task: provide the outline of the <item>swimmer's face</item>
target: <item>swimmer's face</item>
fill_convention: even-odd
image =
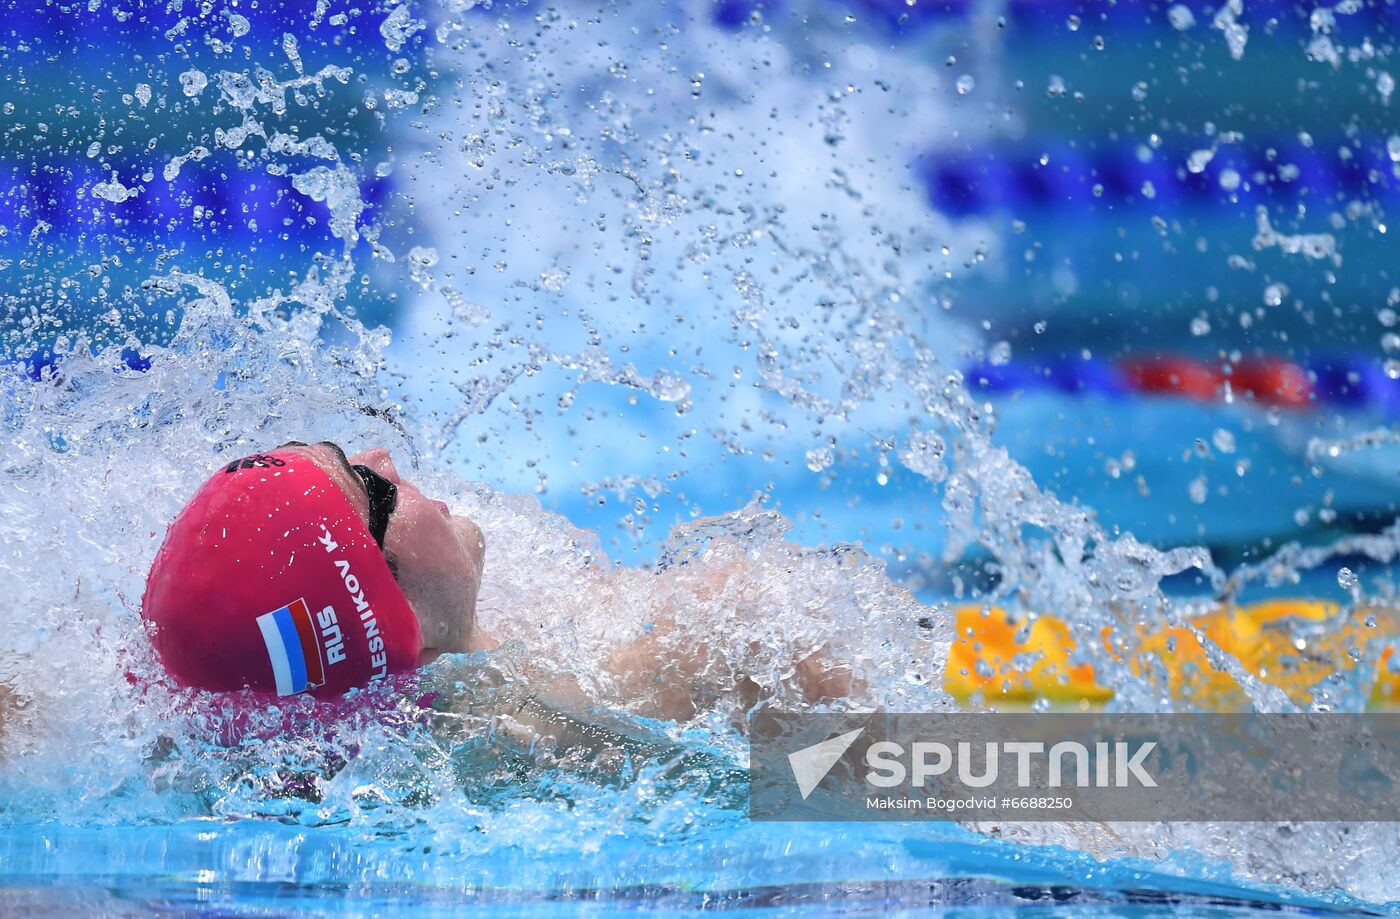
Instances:
[[[387,450],[378,448],[347,457],[339,447],[329,443],[307,445],[294,443],[278,448],[300,453],[315,461],[346,494],[363,520],[368,521],[369,499],[364,482],[349,466],[362,464],[397,485],[397,503],[385,533],[384,551],[400,587],[419,620],[424,644],[424,664],[441,654],[478,650],[475,609],[484,561],[484,541],[480,528],[470,518],[452,515],[445,503],[427,498],[414,486],[400,477]]]

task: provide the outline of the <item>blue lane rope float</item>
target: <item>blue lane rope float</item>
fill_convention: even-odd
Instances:
[[[923,185],[929,205],[938,212],[954,217],[1102,203],[1106,206],[1137,202],[1161,209],[1178,209],[1192,204],[1209,205],[1221,203],[1269,205],[1292,200],[1302,188],[1315,200],[1364,195],[1400,196],[1399,164],[1391,160],[1387,137],[1372,136],[1341,148],[1308,146],[1290,137],[1267,143],[1261,139],[1246,150],[1220,146],[1196,172],[1188,165],[1196,150],[1179,145],[1145,151],[1139,143],[1105,142],[1083,147],[1050,143],[1028,148],[995,145],[977,150],[930,150],[915,159],[914,169]],[[1233,173],[1232,182],[1224,182],[1227,171]]]
[[[1320,405],[1358,411],[1375,410],[1400,417],[1400,379],[1393,378],[1381,362],[1357,356],[1316,357],[1302,365],[1270,356],[1251,358],[1229,365],[1172,354],[1130,356],[1117,361],[1095,358],[1060,358],[1037,362],[1013,360],[999,363],[975,362],[964,369],[965,383],[974,394],[1004,396],[1041,391],[1080,396],[1115,398],[1157,394],[1204,401],[1224,398],[1227,382],[1234,393],[1246,395],[1261,403],[1299,409]],[[41,382],[61,377],[64,355],[43,347],[23,358],[9,361],[32,381]],[[152,360],[130,345],[120,350],[121,369],[143,373],[152,367]]]
[[[1400,384],[1378,360],[1356,356],[1321,356],[1301,364],[1273,357],[1250,358],[1231,365],[1172,354],[1131,356],[1117,361],[1071,358],[1040,361],[977,362],[965,368],[964,377],[972,393],[999,396],[1036,392],[1058,392],[1071,395],[1115,398],[1147,395],[1171,396],[1205,402],[1223,399],[1228,391],[1266,405],[1297,409],[1326,406],[1346,411],[1369,411],[1400,418]]]
[[[33,382],[48,382],[62,378],[62,365],[66,354],[54,352],[51,348],[46,347],[37,350],[25,357],[4,362],[21,371],[24,377]],[[136,348],[127,346],[120,351],[121,365],[116,371],[126,370],[144,373],[152,367],[152,360],[144,355]]]
[[[1001,22],[1037,35],[1068,39],[1075,36],[1067,24],[1071,16],[1097,24],[1095,28],[1117,35],[1148,32],[1166,36],[1180,35],[1167,8],[1180,5],[1190,10],[1196,23],[1209,25],[1219,3],[1190,0],[1184,3],[1141,4],[1117,3],[1112,0],[1009,0],[1003,5]],[[859,22],[872,22],[900,39],[913,39],[938,23],[969,19],[978,6],[970,0],[865,0],[827,0],[832,13],[852,15]],[[739,29],[758,17],[772,23],[795,5],[784,0],[709,0],[710,19],[721,28]],[[1311,7],[1303,8],[1289,0],[1251,0],[1246,18],[1250,22],[1269,23],[1274,33],[1309,34]],[[1400,7],[1386,3],[1366,3],[1349,15],[1338,16],[1334,30],[1355,30],[1359,35],[1400,25]]]
[[[0,162],[0,185],[9,190],[0,193],[0,222],[12,228],[10,245],[20,245],[41,219],[60,235],[72,238],[115,219],[149,235],[172,234],[189,240],[207,234],[277,248],[330,242],[329,207],[294,190],[290,177],[263,174],[250,169],[216,170],[185,169],[172,179],[143,182],[130,178],[142,174],[139,160],[104,160],[100,166],[86,161],[58,159],[46,163],[40,168],[13,162]],[[367,176],[360,181],[359,190],[366,207],[359,223],[366,225],[395,192],[393,177]],[[78,198],[79,191],[107,178],[114,173],[129,180],[140,193],[122,202]],[[193,221],[194,208],[203,208],[199,224]]]

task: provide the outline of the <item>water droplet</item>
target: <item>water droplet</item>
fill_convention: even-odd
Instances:
[[[1183,31],[1192,28],[1196,23],[1195,17],[1189,7],[1184,4],[1177,4],[1168,9],[1168,18],[1170,23],[1176,30]]]
[[[406,259],[410,275],[417,283],[426,287],[432,281],[430,273],[432,268],[437,265],[439,258],[437,251],[431,247],[415,246],[409,252]]]
[[[1345,590],[1350,590],[1356,587],[1359,580],[1357,576],[1350,568],[1343,566],[1337,571],[1337,580],[1340,587]]]
[[[1188,487],[1188,492],[1190,500],[1194,503],[1200,505],[1206,502],[1208,495],[1208,484],[1206,476],[1202,475],[1191,481]]]
[[[137,197],[140,193],[140,188],[124,186],[114,171],[109,180],[96,183],[91,190],[92,197],[109,201],[113,203],[121,203],[129,199]]]
[[[958,78],[955,85],[958,93],[964,95],[970,93],[975,87],[975,79],[970,75],[964,74]]]
[[[424,22],[413,19],[407,4],[402,4],[393,8],[380,25],[379,31],[388,49],[392,51],[400,51],[413,35],[427,26]]]
[[[947,477],[948,471],[943,461],[946,450],[946,444],[942,437],[934,433],[916,430],[909,434],[904,450],[900,453],[900,459],[907,468],[935,482],[940,482]]]
[[[1187,165],[1188,170],[1193,174],[1200,174],[1215,156],[1215,149],[1200,149],[1191,153],[1188,158]]]
[[[205,74],[196,68],[179,74],[179,78],[184,95],[191,98],[199,96],[207,86],[208,80]]]
[[[569,279],[569,273],[561,267],[555,266],[541,272],[539,278],[540,285],[546,291],[557,293],[563,290]]]
[[[447,285],[441,291],[451,308],[452,319],[469,326],[477,326],[486,322],[491,316],[490,310],[484,306],[466,301],[459,291]],[[574,394],[569,394],[568,403],[572,403]],[[563,401],[561,396],[561,408],[567,408]]]

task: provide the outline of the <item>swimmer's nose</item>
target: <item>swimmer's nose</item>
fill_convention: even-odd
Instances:
[[[363,463],[388,480],[396,484],[402,484],[398,473],[387,449],[381,447],[368,450],[363,454]]]
[[[450,517],[451,513],[449,507],[445,502],[434,500],[430,502],[440,510],[445,517]]]

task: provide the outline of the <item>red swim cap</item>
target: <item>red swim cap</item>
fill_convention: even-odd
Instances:
[[[418,621],[363,520],[341,488],[313,460],[293,452],[271,452],[236,460],[209,479],[172,523],[150,569],[142,605],[156,651],[167,671],[181,684],[216,691],[254,690],[285,695],[308,691],[319,697],[334,697],[395,672],[414,669],[418,664],[423,644]]]

